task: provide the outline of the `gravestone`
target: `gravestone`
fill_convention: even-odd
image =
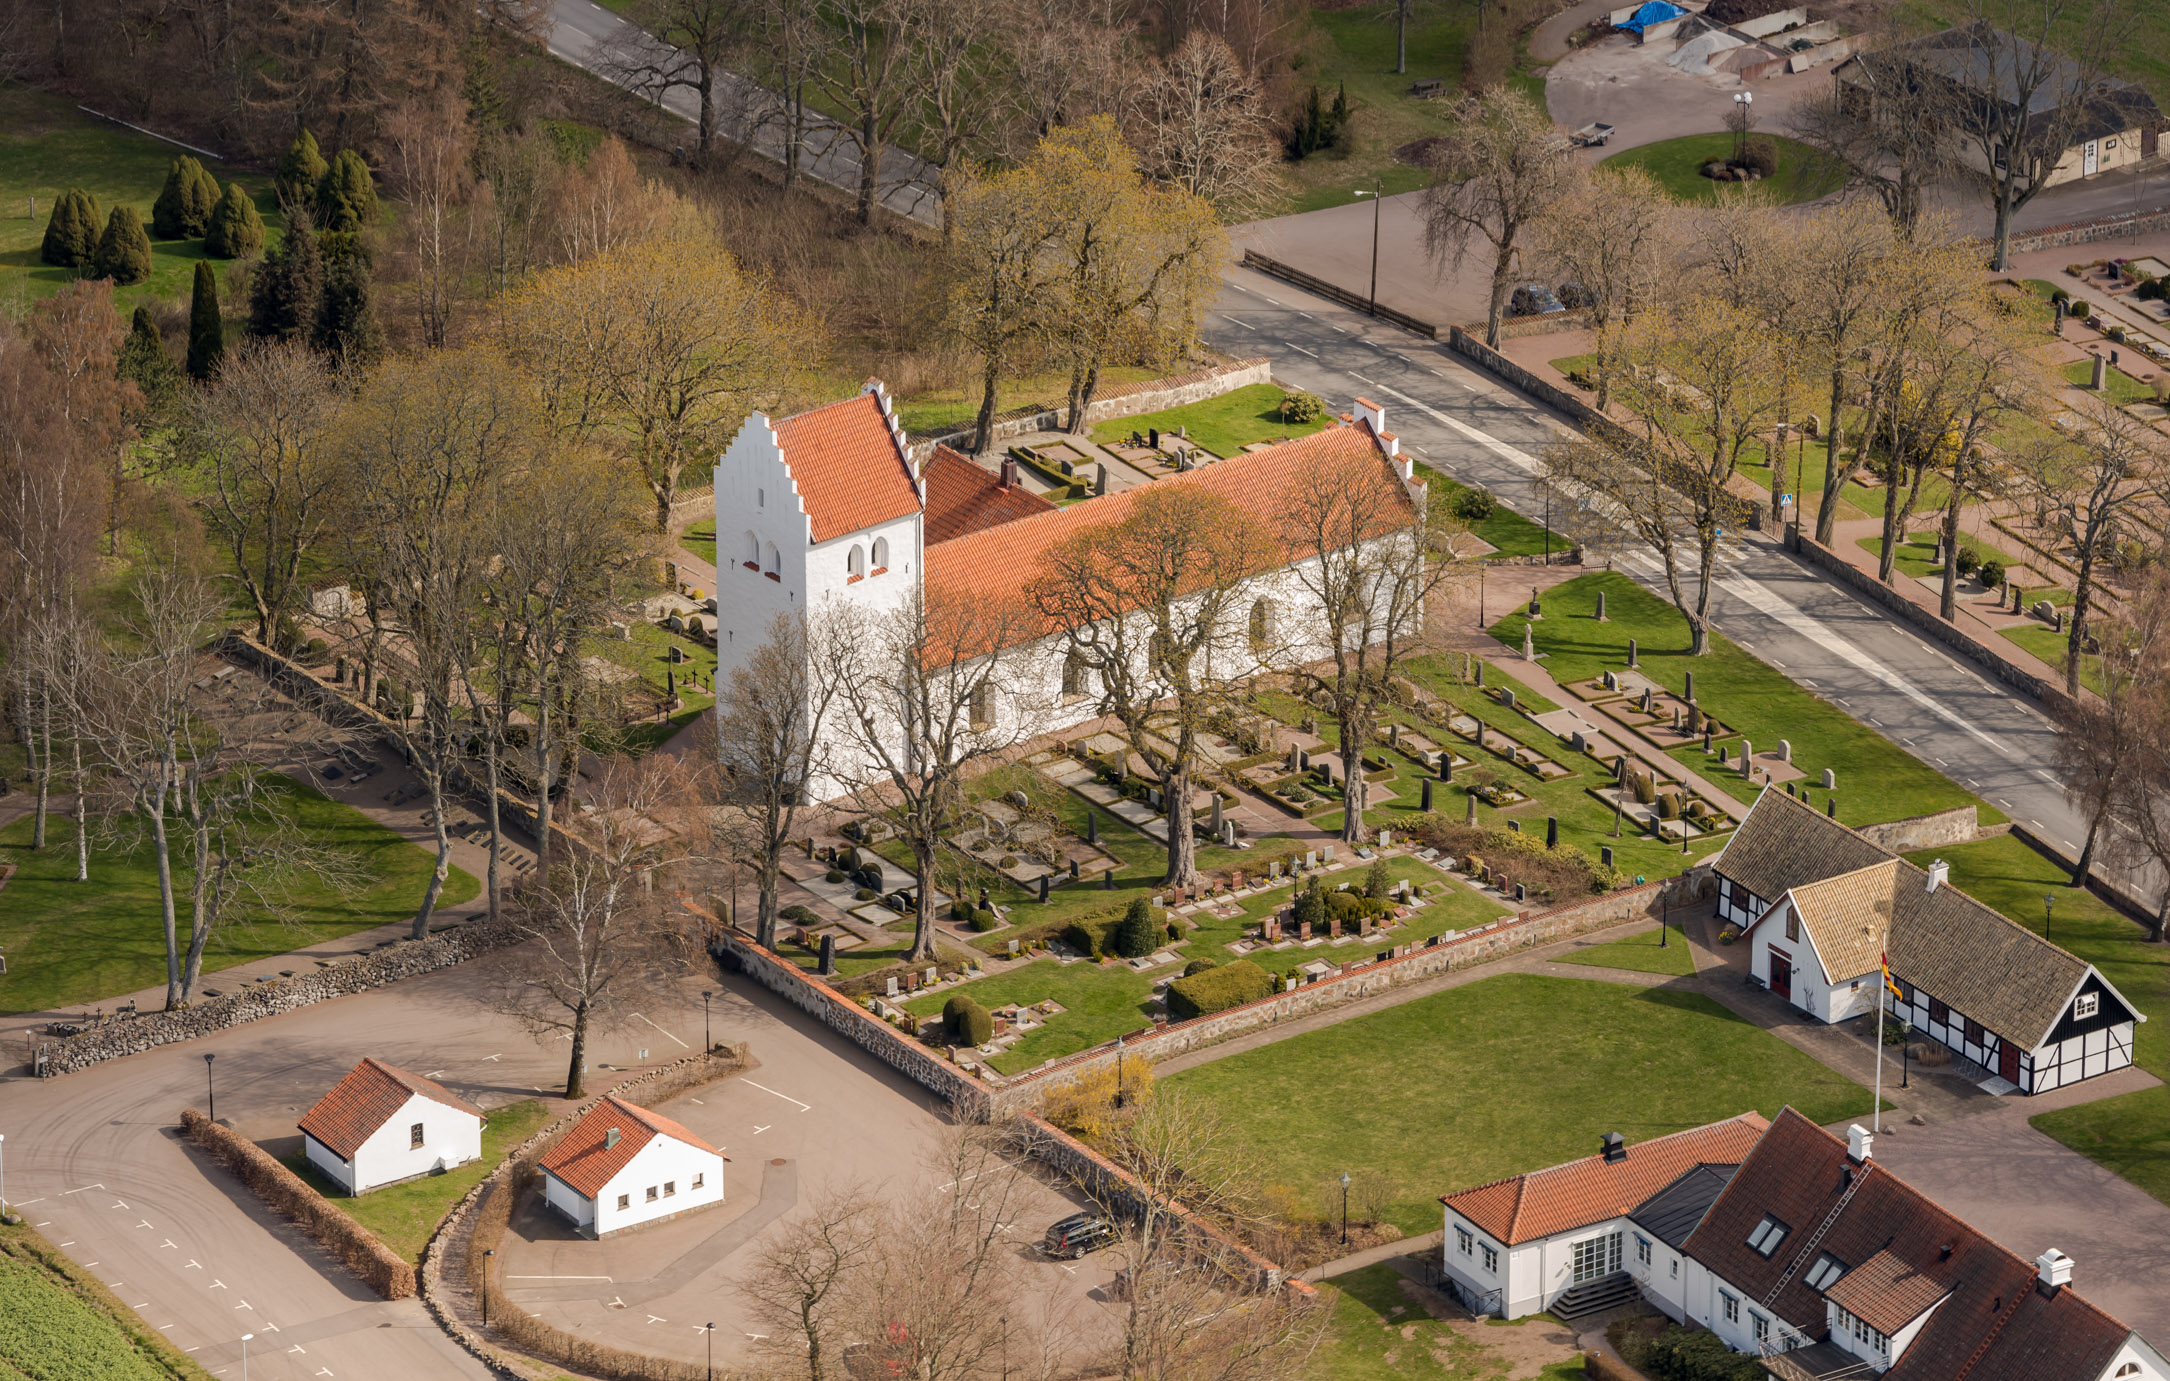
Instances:
[[[1524,903],[1527,899],[1527,894],[1526,885],[1520,882],[1514,883],[1514,898],[1517,903]]]
[[[1307,850],[1304,856],[1304,861],[1303,865],[1306,870],[1314,870],[1317,866],[1317,858],[1315,850]]]
[[[1080,864],[1078,860],[1073,858],[1069,860],[1068,867],[1069,874],[1072,880],[1077,880],[1080,875]]]
[[[896,976],[892,975],[887,978],[886,996],[893,999],[899,996],[899,981]]]
[[[1477,799],[1474,793],[1470,793],[1465,796],[1465,823],[1474,823],[1476,816],[1476,803]]]
[[[1392,834],[1391,830],[1382,829],[1379,834],[1378,847],[1382,850],[1392,847]]]
[[[1835,795],[1828,798],[1826,804],[1826,817],[1835,819],[1835,808],[1836,800]]]
[[[825,934],[821,937],[818,973],[823,976],[831,976],[836,973],[835,956],[835,934]]]
[[[1233,821],[1226,821],[1223,826],[1222,840],[1226,847],[1233,848],[1237,846],[1237,837],[1236,826]]]
[[[917,970],[905,974],[905,989],[909,992],[915,992],[921,987],[921,979]]]
[[[1475,673],[1474,684],[1480,688],[1485,687],[1485,662],[1480,658],[1475,665]]]
[[[1606,614],[1605,595],[1604,590],[1597,591],[1595,620],[1599,622],[1605,622],[1609,621]]]
[[[1586,751],[1588,747],[1588,740],[1584,732],[1578,729],[1571,734],[1570,741],[1570,746],[1573,751],[1578,752]]]
[[[1269,879],[1278,881],[1282,874],[1282,864],[1280,860],[1272,860],[1268,866],[1268,873]]]
[[[2107,361],[2102,355],[2093,355],[2092,361],[2090,389],[2099,392],[2105,390],[2107,383]]]
[[[924,971],[924,980],[927,984],[931,985],[938,981],[939,974],[936,966],[930,965]]]
[[[1216,790],[1212,795],[1210,829],[1212,833],[1217,834],[1221,832],[1224,823],[1223,808],[1223,799]]]
[[[1516,700],[1515,693],[1512,689],[1505,687],[1500,687],[1500,702],[1505,708],[1512,709],[1516,708]]]
[[[1323,852],[1322,857],[1325,862],[1330,863],[1334,860],[1336,853],[1336,846],[1331,844],[1323,845]]]
[[[1400,738],[1403,726],[1397,721],[1389,725],[1388,740],[1390,746],[1398,750],[1400,746]]]
[[[1286,757],[1286,771],[1293,773],[1301,771],[1300,756],[1301,750],[1293,744],[1289,747]]]
[[[1536,658],[1534,647],[1532,630],[1526,623],[1524,631],[1523,648],[1522,652],[1523,658],[1526,662],[1533,662]]]
[[[1014,957],[1019,953],[1020,944],[1017,939],[1012,938],[1007,941],[1007,952]]]
[[[1309,771],[1311,764],[1310,756],[1308,750],[1298,747],[1297,752],[1298,772]]]
[[[1641,711],[1646,714],[1655,714],[1655,709],[1654,689],[1645,686],[1641,699]]]
[[[1779,743],[1778,756],[1780,761],[1790,764],[1792,751],[1790,741],[1781,739]]]
[[[1730,760],[1729,754],[1731,750],[1725,745],[1719,745],[1717,749],[1717,758],[1721,766],[1728,764]]]
[[[668,653],[668,661],[674,664],[683,663],[686,659],[683,649],[680,645],[674,643],[669,646]]]
[[[1269,943],[1277,941],[1281,938],[1283,930],[1283,924],[1281,916],[1277,913],[1264,918],[1261,931],[1262,939]]]
[[[1558,848],[1559,836],[1558,821],[1556,816],[1547,816],[1546,846],[1549,850]]]
[[[1714,736],[1714,731],[1710,725],[1706,724],[1703,728],[1703,748],[1706,753],[1711,752]]]
[[[1610,869],[1614,863],[1614,851],[1611,845],[1601,846],[1601,865]]]
[[[1602,686],[1608,691],[1616,692],[1621,688],[1616,674],[1608,670],[1602,673]]]
[[[1009,800],[1021,810],[1029,809],[1029,798],[1023,790],[1013,790],[1009,795]]]
[[[1740,770],[1744,777],[1751,775],[1752,771],[1753,756],[1752,745],[1749,740],[1743,739],[1741,744],[1740,757]]]
[[[1694,674],[1691,670],[1684,673],[1684,692],[1682,698],[1692,705],[1696,699],[1694,685]]]
[[[1087,841],[1089,845],[1097,845],[1097,812],[1089,809],[1087,815]]]
[[[1050,901],[1051,879],[1051,874],[1042,873],[1038,880],[1038,899],[1041,904],[1046,904]]]
[[[1508,828],[1511,832],[1517,833],[1521,833],[1521,824],[1519,819],[1509,818],[1506,823]]]
[[[1835,789],[1835,770],[1828,768],[1824,768],[1821,775],[1821,783],[1824,789],[1829,790]]]
[[[1105,870],[1102,884],[1104,890],[1115,890],[1115,870],[1112,866]]]
[[[1534,586],[1528,608],[1528,618],[1532,621],[1540,620],[1542,616],[1541,612],[1540,593]]]
[[[1307,940],[1313,937],[1313,923],[1309,921],[1297,922],[1298,940]]]
[[[1627,666],[1631,669],[1639,668],[1637,639],[1631,637],[1628,641],[1628,655]]]
[[[1428,813],[1434,811],[1434,797],[1435,781],[1431,778],[1423,778],[1421,785],[1421,809]]]

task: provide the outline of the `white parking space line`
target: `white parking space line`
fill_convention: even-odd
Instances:
[[[810,1105],[750,1080],[741,1080],[740,1082],[793,1103],[800,1108],[801,1112],[810,1110]]]
[[[684,1049],[691,1049],[688,1044],[668,1031],[658,1025],[643,1014],[637,1012],[633,1014],[659,1032],[680,1045]]]

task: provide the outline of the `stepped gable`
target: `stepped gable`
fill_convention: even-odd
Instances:
[[[922,502],[913,467],[881,386],[871,381],[859,395],[769,423],[811,526],[811,541],[819,543],[921,510]]]

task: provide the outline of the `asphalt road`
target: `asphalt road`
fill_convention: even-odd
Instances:
[[[591,0],[552,0],[548,48],[555,55],[602,78],[636,89],[626,77],[629,56],[654,66],[669,68],[673,49]],[[747,144],[764,157],[781,162],[786,143],[781,131],[767,121],[780,99],[749,79],[724,73],[716,83],[715,104],[718,134]],[[892,212],[931,225],[939,224],[938,170],[905,149],[890,146],[881,154],[881,203]],[[856,194],[861,164],[854,143],[833,120],[814,116],[800,164],[809,176]],[[667,111],[691,123],[698,122],[699,94],[689,87],[673,86],[659,104]]]
[[[1726,635],[2009,814],[2076,848],[2085,827],[2052,776],[2054,729],[2042,713],[1820,578],[1760,533],[1727,540],[1712,611]],[[1388,427],[1420,460],[1466,483],[1481,484],[1529,519],[1546,520],[1539,480],[1545,446],[1569,431],[1564,422],[1428,341],[1245,269],[1231,268],[1204,332],[1211,344],[1233,353],[1270,355],[1277,378],[1317,393],[1338,409],[1360,394],[1385,406]],[[1615,566],[1666,598],[1657,561],[1645,552],[1618,558]],[[1518,599],[1510,578],[1502,577],[1493,610],[1502,612]],[[1390,282],[1381,281],[1381,298],[1392,301]],[[1838,782],[1842,810],[1848,783]]]

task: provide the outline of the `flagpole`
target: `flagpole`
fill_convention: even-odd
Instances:
[[[1888,931],[1886,945],[1880,948],[1879,959],[1877,1019],[1874,1035],[1875,1078],[1874,1083],[1874,1101],[1872,1109],[1872,1132],[1880,1134],[1883,1030],[1886,993],[1889,985],[1888,950]]]

